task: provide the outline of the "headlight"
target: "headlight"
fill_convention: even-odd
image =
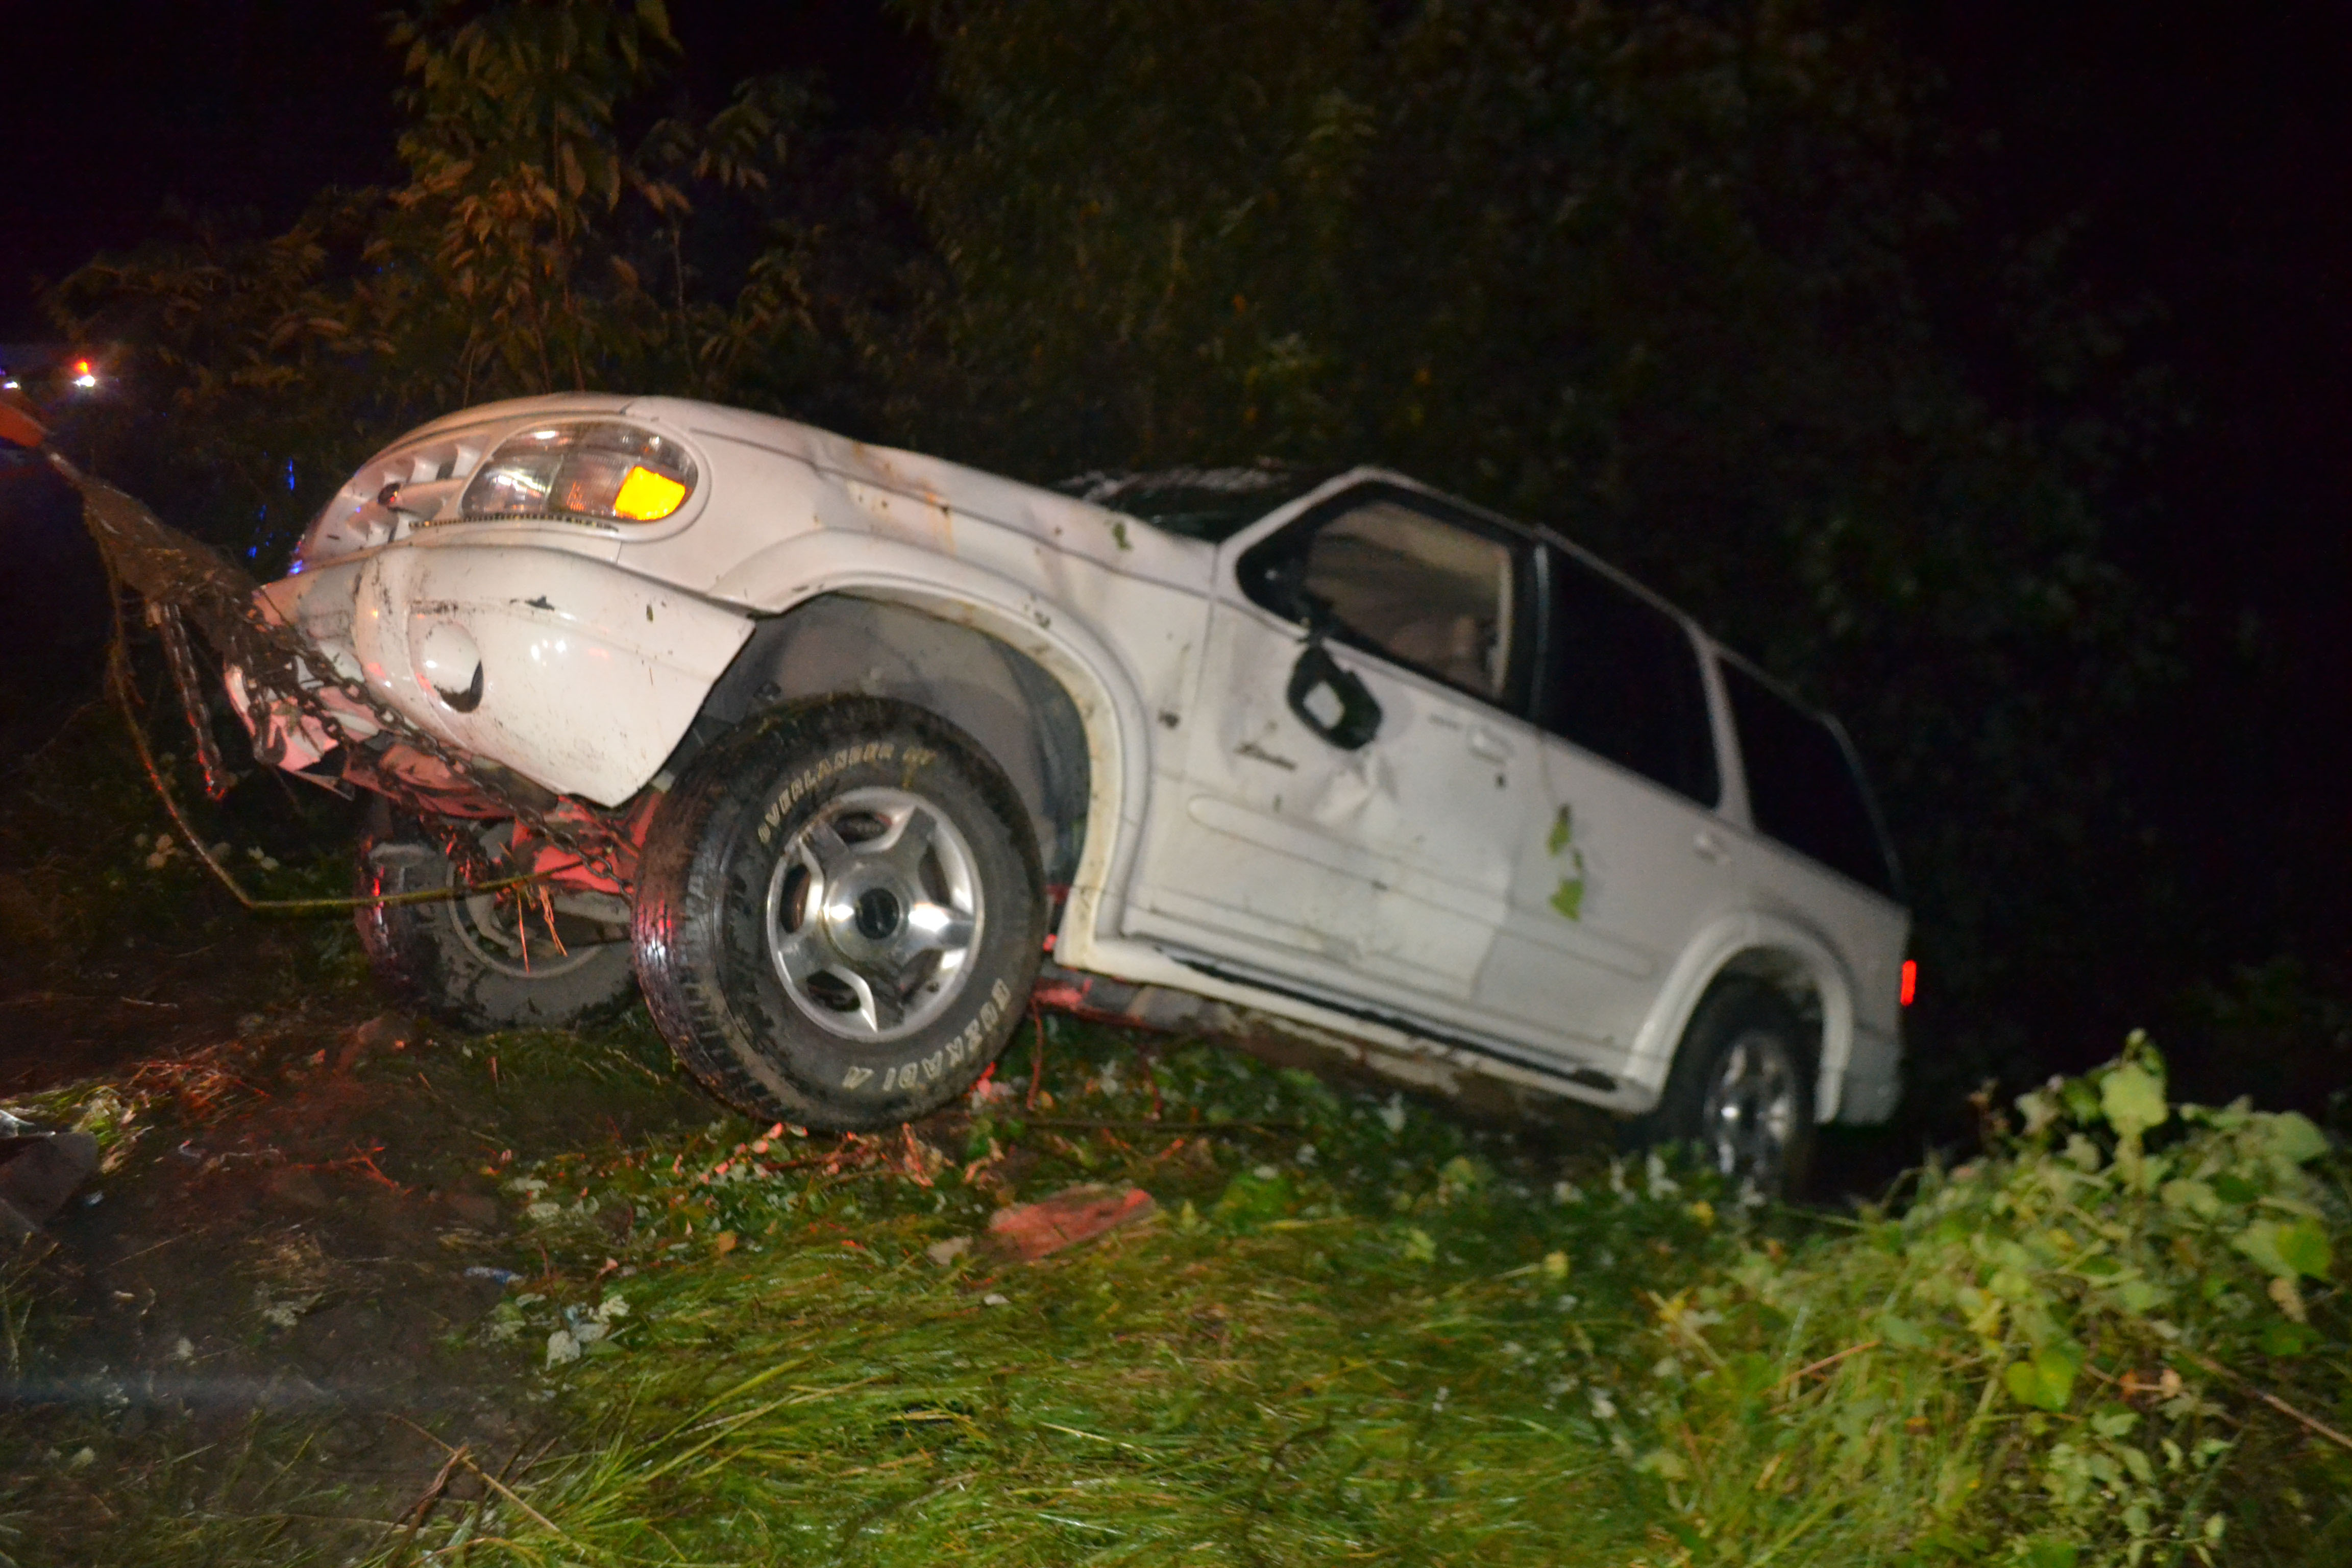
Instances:
[[[533,427],[503,442],[476,473],[462,496],[459,511],[467,521],[525,518],[649,522],[671,517],[693,493],[698,477],[694,463],[679,444],[623,423],[600,421],[555,423]]]

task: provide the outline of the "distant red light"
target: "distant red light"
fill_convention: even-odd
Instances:
[[[74,368],[77,375],[86,375],[91,373],[90,362],[85,359],[76,361]]]
[[[1916,961],[1906,960],[1901,966],[1899,997],[1899,1005],[1906,1008],[1913,1004],[1916,993],[1917,967]]]

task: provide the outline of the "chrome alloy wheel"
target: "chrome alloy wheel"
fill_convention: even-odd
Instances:
[[[1769,1193],[1779,1190],[1799,1130],[1800,1091],[1796,1065],[1784,1041],[1773,1031],[1759,1028],[1743,1031],[1722,1051],[1704,1101],[1700,1125],[1706,1158],[1727,1180]]]
[[[967,979],[986,912],[976,859],[962,834],[938,806],[906,790],[869,786],[845,792],[794,833],[779,857],[766,898],[766,931],[771,958],[789,996],[811,1020],[833,1034],[861,1041],[884,1042],[919,1030],[949,1006]]]

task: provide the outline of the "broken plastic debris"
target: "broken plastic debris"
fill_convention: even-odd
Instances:
[[[935,1264],[946,1266],[969,1250],[971,1245],[971,1238],[968,1237],[956,1237],[933,1243],[926,1248],[926,1255]]]
[[[991,1217],[988,1240],[994,1248],[1028,1262],[1155,1215],[1158,1206],[1149,1194],[1136,1187],[1115,1188],[1097,1183],[1072,1187],[1039,1203],[1016,1205],[998,1211]]]
[[[982,1305],[988,1307],[1009,1305],[1009,1298],[1003,1294],[992,1292],[982,1297]]]
[[[523,1277],[518,1273],[508,1269],[483,1265],[473,1265],[464,1269],[464,1278],[494,1280],[502,1286],[510,1285]]]
[[[582,1352],[580,1344],[570,1331],[560,1329],[551,1332],[546,1342],[546,1353],[545,1367],[550,1369],[579,1360]]]
[[[100,1151],[94,1137],[79,1131],[47,1133],[12,1115],[0,1127],[0,1236],[20,1237],[33,1234],[40,1225],[63,1208],[69,1197],[97,1166]]]

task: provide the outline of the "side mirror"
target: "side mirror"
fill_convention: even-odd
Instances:
[[[1360,749],[1376,736],[1384,717],[1379,704],[1360,677],[1339,666],[1326,648],[1320,629],[1311,634],[1292,671],[1286,694],[1290,710],[1307,728],[1332,745],[1347,752]]]

